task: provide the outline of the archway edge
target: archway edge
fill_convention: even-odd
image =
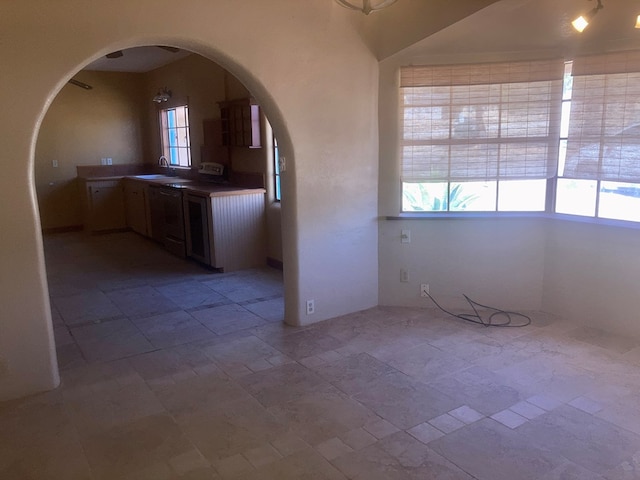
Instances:
[[[0,400],[54,387],[57,381],[42,241],[33,181],[34,148],[40,123],[50,102],[73,74],[93,59],[110,51],[133,46],[163,43],[180,46],[216,61],[243,81],[267,110],[279,134],[285,131],[283,148],[289,167],[283,178],[283,236],[288,294],[287,314],[289,323],[304,324],[377,305],[377,63],[341,11],[330,2],[270,1],[266,10],[262,0],[247,0],[242,2],[186,0],[179,4],[165,0],[111,1],[108,5],[64,0],[57,2],[27,1],[4,8],[0,20],[1,42],[15,47],[1,49],[0,58],[4,73],[0,80],[0,97],[6,114],[0,118],[0,128],[8,139],[1,154],[5,173],[0,180],[0,191],[12,201],[0,204],[0,227],[11,234],[0,240],[0,269],[3,286],[0,298],[4,308],[0,339]],[[301,299],[316,299],[315,317],[305,319]]]

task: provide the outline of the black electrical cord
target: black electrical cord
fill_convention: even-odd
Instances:
[[[486,327],[524,327],[530,325],[532,321],[527,315],[520,313],[507,311],[481,304],[470,299],[467,295],[462,294],[473,310],[475,314],[456,314],[449,311],[440,306],[436,300],[427,292],[422,292],[427,295],[436,306],[442,311],[447,314],[465,321],[482,325]],[[494,310],[485,321],[478,311],[477,307]],[[507,318],[500,322],[494,322],[494,316],[503,315]],[[521,323],[513,323],[513,317],[519,317],[525,320]]]

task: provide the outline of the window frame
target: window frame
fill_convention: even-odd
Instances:
[[[640,223],[640,205],[634,210],[633,200],[615,199],[613,194],[617,189],[636,190],[634,195],[619,194],[626,197],[631,196],[637,198],[640,191],[640,177],[636,176],[630,179],[616,178],[606,166],[606,153],[610,148],[606,145],[615,137],[623,138],[623,133],[633,128],[637,130],[640,123],[640,115],[628,113],[633,109],[627,109],[629,97],[632,106],[638,107],[637,95],[629,91],[629,87],[636,92],[640,89],[640,51],[630,51],[580,57],[568,62],[572,64],[572,68],[567,71],[570,77],[571,91],[563,95],[563,102],[573,102],[575,90],[579,93],[578,109],[568,108],[568,112],[577,112],[573,124],[571,113],[566,121],[567,125],[566,139],[567,145],[564,155],[576,154],[574,169],[567,174],[561,149],[556,182],[556,193],[553,200],[552,212],[558,215],[567,215],[590,219],[597,222],[605,221],[636,224]],[[588,199],[590,211],[584,210],[584,202],[571,205],[573,211],[568,211],[565,204],[559,205],[561,185],[572,183],[585,189],[593,190],[592,196]],[[591,171],[587,168],[582,175],[578,173],[584,149],[597,148],[597,172]],[[626,205],[619,205],[611,210],[607,206],[613,201],[627,201]],[[617,159],[617,165],[621,167],[631,160],[622,156]],[[583,131],[589,132],[590,145],[583,145]],[[640,144],[640,136],[637,132],[629,138],[635,139],[634,145]],[[625,89],[611,88],[610,84],[616,84],[624,83]],[[595,108],[596,113],[600,107],[601,116],[595,115],[588,110]],[[581,77],[577,89],[574,83],[575,76]],[[625,116],[615,115],[616,108],[624,112]],[[611,184],[619,185],[610,191],[605,187]],[[613,128],[620,133],[613,135],[609,132]],[[616,119],[612,125],[610,118]],[[594,136],[593,131],[600,132]]]
[[[193,162],[192,159],[190,125],[188,103],[169,106],[159,109],[158,113],[160,134],[160,148],[163,156],[167,161],[169,167],[176,168],[190,168]],[[171,139],[177,139],[178,132],[182,132],[187,133],[182,142],[187,145],[177,143],[173,144]],[[171,126],[172,120],[169,112],[174,112],[175,118],[173,121],[178,121],[175,126]],[[177,135],[171,135],[172,131]]]
[[[280,154],[276,136],[272,134],[272,148],[273,174],[274,196],[274,202],[281,202],[281,183],[280,160]]]
[[[446,194],[439,202],[445,208],[431,209],[427,208],[426,212],[442,215],[458,215],[452,195],[462,189],[458,186],[470,182],[467,191],[483,191],[481,195],[461,195],[465,198],[475,196],[476,207],[463,207],[465,213],[514,212],[547,212],[550,181],[557,173],[557,130],[560,126],[560,103],[562,92],[562,59],[555,58],[550,60],[470,65],[403,66],[400,73],[400,138],[402,213],[413,213],[417,210],[405,206],[405,195],[411,183],[417,183],[428,189],[428,183],[446,184]],[[533,181],[530,189],[537,191],[537,205],[512,204],[505,206],[499,192],[510,181]],[[460,115],[471,116],[471,123],[461,123],[469,129],[459,132]],[[420,130],[420,122],[428,128],[438,127],[434,134]],[[472,127],[481,121],[479,135]],[[474,157],[475,148],[480,149],[481,157]],[[543,151],[543,156],[530,152]]]
[[[561,163],[561,141],[565,140],[565,153],[568,139],[566,135],[562,137],[560,119],[557,126],[556,156],[558,161],[553,175],[548,177],[546,181],[546,193],[544,201],[544,210],[528,211],[499,210],[497,206],[500,201],[500,189],[499,178],[496,190],[496,209],[492,211],[451,211],[450,209],[437,211],[431,210],[420,211],[416,210],[405,210],[404,201],[404,186],[405,182],[401,173],[399,180],[400,204],[400,211],[399,218],[481,218],[490,217],[501,218],[524,217],[552,218],[556,219],[615,226],[619,226],[636,229],[640,229],[640,212],[638,215],[625,213],[625,206],[619,208],[616,204],[607,212],[608,217],[603,217],[600,207],[602,196],[611,192],[602,190],[610,180],[596,180],[596,205],[592,215],[586,216],[569,213],[558,213],[557,208],[559,182],[562,178]],[[627,195],[638,196],[635,191],[640,189],[640,181],[627,181],[619,180],[617,184],[613,183],[612,189],[634,190],[632,193],[618,193],[618,195]],[[400,164],[402,162],[403,134],[403,104],[401,87],[399,99],[400,103],[398,111],[399,139],[398,143]],[[564,92],[558,106],[560,110],[565,102]],[[451,189],[454,182],[449,180],[447,184],[447,192]],[[640,72],[637,68],[624,73]],[[640,65],[640,61],[635,63],[631,62],[632,67]],[[636,51],[636,58],[640,58],[640,51]],[[624,56],[625,52],[617,54]],[[572,101],[569,97],[569,106]],[[615,208],[621,209],[616,212]]]

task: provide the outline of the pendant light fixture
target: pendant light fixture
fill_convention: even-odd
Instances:
[[[166,102],[170,99],[172,95],[171,91],[166,88],[168,87],[164,87],[162,90],[158,91],[158,93],[153,97],[152,101],[159,104],[165,102]]]
[[[355,1],[341,0],[335,0],[338,4],[346,8],[359,11],[367,15],[371,13],[383,9],[393,4],[398,0],[364,0],[353,2]]]

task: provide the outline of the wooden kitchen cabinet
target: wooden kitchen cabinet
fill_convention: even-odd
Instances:
[[[84,222],[85,228],[91,232],[102,232],[116,230],[122,230],[126,228],[126,223],[124,197],[123,187],[121,179],[103,179],[97,180],[85,179],[83,183],[85,196],[84,215]]]
[[[246,98],[229,101],[219,102],[221,116],[222,140],[224,146],[255,148],[261,148],[261,137],[260,108],[253,98]]]
[[[138,233],[145,236],[150,236],[149,221],[149,211],[148,186],[146,182],[139,181],[131,179],[124,179],[124,185],[126,224],[129,228]]]

